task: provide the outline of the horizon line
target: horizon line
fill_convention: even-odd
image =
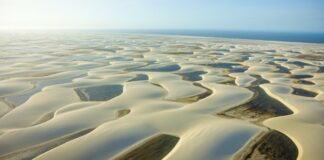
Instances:
[[[222,29],[202,28],[84,28],[64,27],[66,28],[60,27],[47,27],[49,28],[38,27],[22,28],[24,27],[10,28],[0,27],[0,31],[49,31],[53,31],[57,30],[58,31],[62,30],[69,31],[90,31],[94,30],[99,31],[132,31],[130,32],[137,31],[208,31],[229,32],[258,32],[263,33],[261,32],[268,33],[324,33],[324,29],[323,31],[315,31],[295,30],[260,30],[262,29],[249,30],[241,29],[243,30],[231,29]]]

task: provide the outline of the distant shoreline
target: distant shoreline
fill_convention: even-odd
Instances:
[[[123,34],[133,34],[148,35],[152,35],[159,36],[157,35],[170,36],[183,36],[207,38],[223,38],[228,39],[247,40],[268,41],[277,42],[298,43],[302,43],[317,44],[321,45],[324,44],[324,32],[292,32],[254,31],[232,31],[210,30],[169,30],[137,29],[131,29],[133,30],[125,29],[30,29],[6,30],[0,29],[0,33],[38,33],[59,33],[64,32],[68,33],[71,32],[95,32],[100,33]]]
[[[290,32],[263,32],[259,31],[253,32],[255,31],[223,31],[203,30],[106,30],[113,33],[130,33],[147,34],[170,35],[194,36],[205,37],[227,38],[242,39],[260,40],[273,41],[292,42],[315,43],[324,44],[324,33],[310,33],[302,32],[304,33]]]

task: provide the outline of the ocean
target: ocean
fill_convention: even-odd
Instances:
[[[257,31],[226,31],[204,30],[115,30],[112,32],[125,33],[137,33],[152,34],[175,35],[198,36],[206,37],[210,37],[231,38],[243,39],[264,40],[277,41],[294,42],[317,43],[324,43],[324,33],[306,32],[271,32],[261,31],[263,32]]]

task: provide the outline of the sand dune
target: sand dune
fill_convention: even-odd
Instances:
[[[291,43],[243,40],[167,36],[129,35],[80,33],[58,34],[37,34],[3,34],[0,38],[0,43],[5,44],[0,49],[0,159],[114,159],[175,159],[179,160],[246,159],[277,159],[322,160],[324,156],[323,150],[324,128],[324,78],[323,45],[315,44]],[[26,41],[21,40],[22,35]]]

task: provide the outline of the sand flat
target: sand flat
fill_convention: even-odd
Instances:
[[[246,159],[250,157],[265,159],[273,159],[284,152],[287,159],[310,160],[322,160],[324,156],[322,151],[324,135],[324,62],[319,60],[324,58],[324,44],[315,44],[192,37],[95,33],[85,32],[81,33],[57,33],[9,34],[1,33],[0,42],[7,42],[0,50],[0,159],[85,159],[177,159],[181,160]],[[274,139],[279,139],[285,143],[269,143]]]

